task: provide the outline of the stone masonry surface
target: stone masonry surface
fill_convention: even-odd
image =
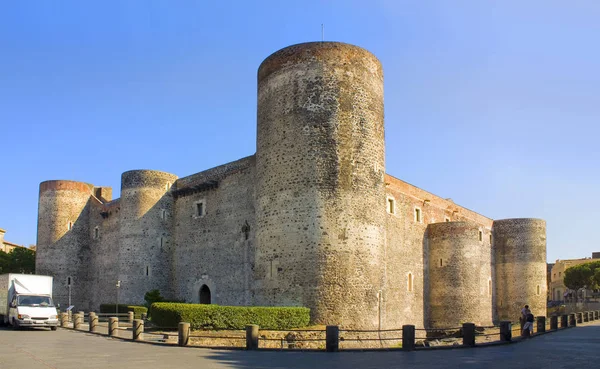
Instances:
[[[121,303],[140,304],[146,291],[158,288],[166,298],[194,303],[205,302],[227,305],[309,306],[314,323],[354,328],[397,328],[404,324],[438,328],[467,321],[487,325],[499,319],[517,320],[521,304],[530,303],[537,315],[545,315],[545,221],[534,219],[514,219],[495,221],[384,173],[383,67],[374,55],[356,46],[334,42],[316,42],[289,46],[269,56],[258,69],[257,154],[185,177],[151,170],[135,170],[122,173],[120,198],[112,200],[112,188],[71,181],[47,181],[40,184],[36,267],[39,273],[55,276],[54,293],[58,303],[67,304],[69,297],[78,310],[98,309],[101,303],[115,303],[117,296],[116,281],[120,281],[119,298]]]

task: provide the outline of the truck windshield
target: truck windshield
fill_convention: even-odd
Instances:
[[[19,295],[17,301],[17,305],[20,306],[53,306],[52,299],[48,296],[23,295]]]

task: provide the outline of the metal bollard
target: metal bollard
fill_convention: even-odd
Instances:
[[[415,326],[413,325],[403,325],[402,328],[402,349],[407,351],[411,351],[414,350],[415,346]]]
[[[68,314],[66,313],[61,313],[60,318],[60,323],[62,327],[67,327],[68,325]]]
[[[246,328],[246,349],[249,350],[257,350],[258,348],[259,332],[259,326],[257,325],[247,325]]]
[[[339,351],[339,326],[326,326],[326,352],[335,352]]]
[[[140,319],[135,319],[133,322],[133,330],[132,328],[133,335],[132,339],[135,341],[142,341],[143,339],[144,325],[144,321]]]
[[[572,313],[570,314],[569,315],[569,326],[571,326],[572,327],[577,325],[576,313]]]
[[[558,317],[556,316],[551,316],[550,319],[550,330],[557,330],[558,328]]]
[[[538,316],[537,319],[537,333],[542,333],[546,331],[546,317],[544,316]]]
[[[185,346],[187,345],[189,341],[190,323],[184,322],[180,322],[178,326],[178,345],[181,346]]]
[[[90,312],[89,317],[89,332],[95,333],[96,331],[97,333],[98,317],[95,312]]]
[[[501,321],[500,324],[500,339],[501,341],[510,342],[512,338],[512,323],[509,321]]]
[[[129,311],[128,314],[128,321],[129,323],[133,323],[134,317],[134,313],[133,311]]]
[[[473,323],[463,323],[462,327],[463,337],[463,345],[466,346],[475,346],[475,324]]]
[[[119,321],[117,317],[110,317],[109,320],[109,335],[113,337],[118,337],[118,328],[119,324],[118,323]]]

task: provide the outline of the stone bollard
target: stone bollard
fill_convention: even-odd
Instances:
[[[85,321],[85,312],[83,311],[78,311],[77,315],[78,314],[79,316],[80,314],[81,320],[80,324],[83,325]]]
[[[74,314],[73,317],[73,329],[80,329],[80,325],[81,325],[83,318],[82,320],[82,315],[78,314]]]
[[[595,319],[594,311],[590,311],[588,312],[589,316],[589,320],[591,321],[594,321]]]
[[[258,348],[259,334],[259,326],[257,325],[247,325],[246,328],[246,349],[249,350],[257,350]]]
[[[181,346],[185,346],[188,344],[189,340],[190,327],[190,323],[184,322],[180,322],[178,325],[178,345]]]
[[[501,341],[510,342],[512,338],[512,323],[509,321],[501,321],[500,324],[500,339]]]
[[[550,319],[550,330],[557,330],[558,328],[558,317],[556,316],[551,316]]]
[[[560,328],[567,328],[568,326],[568,315],[561,315],[560,324]]]
[[[143,321],[147,320],[147,313],[142,313],[141,316],[141,320],[145,320]]]
[[[339,351],[339,326],[326,326],[326,352],[335,352]]]
[[[110,317],[109,320],[109,335],[113,337],[118,337],[118,328],[119,324],[118,323],[119,321],[117,317]]]
[[[463,345],[466,346],[475,346],[475,324],[471,323],[463,323],[462,327],[463,335]]]
[[[129,323],[133,323],[134,317],[134,313],[133,311],[129,311],[128,314],[128,321]]]
[[[98,317],[95,312],[90,312],[89,315],[89,332],[95,333],[96,331],[97,333]]]
[[[570,314],[569,315],[569,326],[571,326],[572,327],[577,325],[576,313],[572,313]]]
[[[584,322],[588,322],[590,321],[589,316],[589,312],[584,312],[583,315]]]
[[[60,318],[60,323],[62,327],[67,327],[68,325],[68,314],[66,313],[61,313]]]
[[[542,333],[546,331],[546,317],[544,316],[538,316],[537,319],[537,333]]]
[[[140,319],[135,319],[133,322],[133,327],[132,329],[133,335],[132,339],[135,341],[142,341],[143,339],[144,325],[144,321]]]
[[[415,326],[413,325],[403,325],[402,328],[402,349],[406,351],[411,351],[415,349]]]
[[[594,316],[595,320],[596,320],[600,319],[600,316],[599,311],[594,311]]]
[[[584,313],[580,312],[576,314],[577,316],[577,323],[583,323],[583,314]]]

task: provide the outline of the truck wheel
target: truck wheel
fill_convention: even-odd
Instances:
[[[56,326],[52,326],[51,329],[52,331],[56,331],[57,329],[57,327]]]

